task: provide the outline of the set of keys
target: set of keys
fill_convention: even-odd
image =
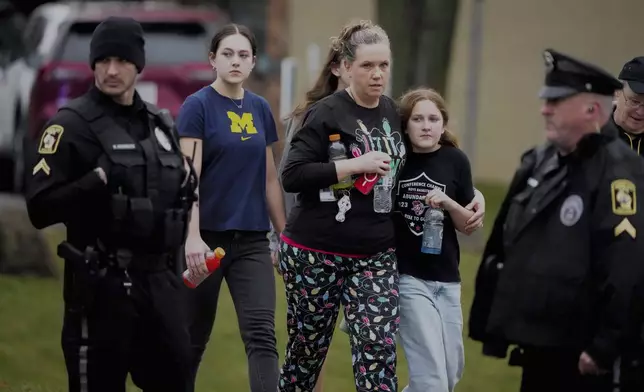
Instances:
[[[344,222],[346,218],[346,213],[351,209],[350,190],[344,190],[336,191],[343,195],[338,199],[336,196],[336,192],[331,188],[321,189],[319,193],[320,201],[325,202],[332,202],[337,201],[338,211],[335,217],[336,221],[340,222]]]
[[[348,191],[344,191],[343,195],[337,203],[339,212],[337,213],[335,218],[336,220],[337,221],[341,223],[345,221],[346,217],[346,213],[351,209],[351,203]]]

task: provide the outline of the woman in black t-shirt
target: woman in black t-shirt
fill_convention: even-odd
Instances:
[[[334,39],[328,53],[326,63],[313,87],[306,94],[306,100],[295,109],[290,115],[286,126],[285,137],[285,144],[278,170],[281,175],[290,147],[290,143],[295,132],[302,123],[302,118],[309,109],[316,103],[322,99],[336,92],[345,90],[349,85],[349,77],[346,71],[341,65],[341,61],[340,54],[342,47],[341,43],[338,39]],[[287,217],[297,198],[296,194],[284,192],[284,203]],[[271,250],[276,254],[279,247],[279,234],[273,229],[269,237],[271,240]],[[326,366],[325,362],[317,380],[314,392],[322,392],[324,389],[323,382]]]
[[[465,208],[474,195],[470,165],[466,156],[457,146],[455,139],[446,129],[449,119],[443,98],[431,89],[419,89],[408,92],[401,97],[399,105],[406,139],[411,150],[397,185],[395,224],[396,228],[396,253],[399,261],[400,285],[401,339],[409,365],[410,382],[403,392],[452,392],[461,375],[464,363],[462,330],[463,322],[460,298],[459,249],[456,230],[464,231],[473,212]],[[427,205],[445,210],[442,237],[442,246],[440,254],[427,254],[421,252],[424,217]]]
[[[282,175],[284,191],[299,193],[299,197],[289,216],[279,249],[279,267],[285,282],[288,307],[287,313],[288,339],[285,362],[282,368],[279,388],[280,392],[312,391],[330,344],[341,302],[345,305],[345,315],[350,328],[356,391],[388,390],[397,392],[396,361],[396,335],[398,328],[398,275],[394,250],[395,238],[390,206],[380,202],[392,196],[394,183],[406,153],[395,103],[383,93],[389,77],[390,50],[388,37],[382,29],[366,21],[345,27],[340,37],[342,65],[350,75],[350,86],[319,101],[308,111],[300,129],[295,133]],[[347,151],[347,159],[329,162],[329,135],[338,134]],[[354,186],[330,192],[323,191],[349,176],[356,176]],[[374,190],[363,187],[371,181],[378,193],[378,199],[374,198]]]

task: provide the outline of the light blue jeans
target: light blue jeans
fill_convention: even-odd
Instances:
[[[409,368],[409,384],[402,392],[453,392],[456,384],[462,376],[464,366],[463,327],[463,319],[461,305],[461,283],[448,283],[422,280],[408,275],[400,275],[399,296],[401,322],[399,331]]]

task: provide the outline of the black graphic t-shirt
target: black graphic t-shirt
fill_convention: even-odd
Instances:
[[[392,248],[395,244],[394,229],[390,213],[378,213],[373,210],[373,190],[366,196],[353,187],[349,192],[351,207],[346,213],[345,222],[337,222],[336,217],[339,210],[337,201],[324,202],[320,200],[319,191],[338,182],[334,163],[329,163],[328,148],[330,144],[329,135],[340,134],[341,141],[347,149],[347,158],[354,158],[371,151],[383,151],[392,157],[390,165],[394,179],[399,175],[406,153],[400,127],[400,119],[394,101],[383,95],[377,108],[365,108],[356,104],[346,91],[342,90],[321,100],[312,107],[306,115],[302,126],[294,135],[282,174],[282,184],[286,192],[299,193],[297,202],[289,214],[284,235],[298,244],[317,250],[348,255],[371,255]],[[395,190],[392,183],[391,193],[393,199]]]
[[[460,282],[459,264],[460,260],[460,251],[455,228],[448,212],[444,211],[442,250],[438,255],[421,253],[421,248],[425,209],[424,198],[431,189],[438,188],[462,206],[468,205],[474,196],[474,191],[469,160],[460,149],[444,146],[433,153],[416,153],[410,152],[397,184],[395,223],[396,235],[396,249],[400,273],[409,275],[425,280],[445,282]]]

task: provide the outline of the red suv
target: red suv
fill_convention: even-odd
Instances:
[[[27,121],[26,138],[31,139],[38,137],[45,124],[65,102],[85,93],[94,81],[93,74],[89,64],[90,37],[98,24],[109,16],[129,16],[141,22],[145,36],[146,66],[137,80],[137,90],[143,99],[169,111],[175,118],[184,99],[214,79],[214,73],[207,59],[210,40],[217,28],[228,21],[223,13],[215,7],[194,7],[162,2],[125,2],[121,3],[101,2],[78,3],[66,22],[61,25],[58,39],[49,57],[43,59],[32,87]],[[24,175],[24,168],[16,167],[16,175],[22,179]],[[17,161],[22,164],[22,150]],[[20,191],[23,184],[17,184]]]
[[[211,8],[206,9],[165,3],[124,3],[116,5],[98,2],[80,5],[78,10],[62,28],[67,32],[62,34],[50,59],[46,59],[40,68],[32,89],[29,114],[29,136],[33,137],[41,131],[46,121],[52,117],[62,104],[86,92],[93,82],[93,74],[88,64],[91,35],[98,24],[108,16],[131,16],[142,24],[145,36],[146,66],[137,81],[137,90],[143,99],[170,111],[173,116],[177,115],[180,106],[186,97],[211,81],[215,75],[207,60],[207,55],[212,34],[222,21],[221,13]]]

